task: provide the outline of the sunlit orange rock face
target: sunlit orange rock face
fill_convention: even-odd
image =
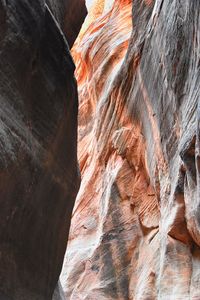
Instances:
[[[198,102],[200,98],[199,64],[200,42],[200,2],[187,0],[183,2],[176,0],[140,0],[128,1],[116,0],[112,3],[107,0],[94,3],[73,49],[73,55],[77,66],[76,75],[79,87],[79,160],[82,176],[82,184],[77,198],[72,220],[70,239],[61,278],[67,300],[109,300],[113,299],[126,300],[149,300],[158,299],[167,300],[200,299],[200,177],[199,156],[200,134]]]

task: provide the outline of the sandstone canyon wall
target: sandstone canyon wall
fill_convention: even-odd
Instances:
[[[0,0],[0,298],[0,300],[51,300],[61,269],[66,245],[73,205],[79,187],[80,179],[77,164],[77,122],[78,102],[76,82],[74,78],[74,66],[64,34],[70,37],[70,44],[75,40],[86,13],[86,9],[83,1],[65,2],[60,1],[59,6],[52,6],[58,2],[52,0],[46,4],[44,0]],[[85,9],[81,11],[78,25],[76,17],[74,21],[70,11],[75,3]],[[61,288],[59,284],[52,299],[57,300],[63,299]],[[62,3],[65,3],[65,11],[62,6],[63,18],[59,14]]]
[[[200,0],[114,0],[111,9],[109,0],[95,1],[73,49],[74,60],[77,66],[76,75],[78,81],[80,98],[79,119],[79,159],[82,176],[82,182],[74,210],[68,248],[61,278],[67,300],[115,300],[152,300],[156,299],[169,300],[200,300],[200,294],[200,122],[200,110],[199,106],[200,92]]]

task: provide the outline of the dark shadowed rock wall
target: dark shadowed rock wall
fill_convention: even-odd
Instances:
[[[200,146],[200,112],[199,108],[200,92],[200,0],[180,0],[96,0],[95,4],[73,49],[73,56],[78,67],[76,74],[78,80],[80,99],[79,128],[79,158],[82,175],[82,182],[73,214],[69,244],[62,276],[62,283],[68,300],[91,300],[95,299],[108,300],[167,300],[200,299],[200,168],[199,160]]]
[[[77,164],[77,116],[78,102],[76,82],[74,78],[75,67],[66,41],[62,32],[50,10],[43,0],[0,0],[0,300],[51,300],[60,273],[65,250],[73,205],[80,182]],[[59,285],[54,295],[55,300],[63,299]],[[67,27],[68,19],[66,14],[65,21]],[[74,34],[73,39],[77,38]]]
[[[46,1],[56,18],[60,25],[67,39],[68,43],[70,47],[71,48],[80,30],[84,20],[87,14],[87,8],[86,10],[85,0],[61,0],[57,1],[53,0],[48,0]]]

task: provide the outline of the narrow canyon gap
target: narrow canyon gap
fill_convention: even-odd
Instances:
[[[86,20],[72,50],[75,63],[80,102],[79,107],[78,152],[82,181],[73,213],[68,247],[61,277],[62,284],[67,300],[152,300],[156,299],[169,300],[200,300],[200,169],[199,165],[200,139],[200,111],[199,107],[200,95],[200,0],[104,0],[96,0],[90,8]]]
[[[71,47],[79,32],[83,21],[87,13],[84,1],[80,0],[73,1],[35,0],[0,0],[0,300],[63,300],[64,296],[58,281],[66,248],[72,210],[80,182],[77,160],[77,122],[78,104],[77,87],[74,75],[75,66],[71,56],[67,41]]]

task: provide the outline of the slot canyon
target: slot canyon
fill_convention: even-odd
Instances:
[[[200,300],[200,0],[0,0],[0,202],[0,300]]]

